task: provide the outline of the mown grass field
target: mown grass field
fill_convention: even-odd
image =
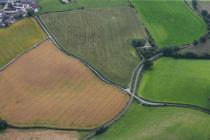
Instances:
[[[94,128],[114,118],[127,104],[129,97],[127,94],[123,94],[120,90],[103,82],[90,71],[87,67],[71,57],[64,55],[61,51],[54,47],[51,41],[47,40],[36,48],[26,53],[0,73],[0,109],[1,107],[0,117],[12,124],[20,126],[46,126],[64,128]]]
[[[7,131],[1,132],[0,137],[1,140],[79,140],[81,138],[80,133],[79,133],[75,131],[63,131],[45,130],[22,130],[10,129],[5,130]]]
[[[153,108],[141,106],[135,103],[131,106],[126,114],[119,121],[109,128],[107,132],[93,139],[94,140],[208,140],[210,137],[210,118],[208,114],[198,111],[189,109],[179,108]]]
[[[161,101],[181,103],[191,104],[203,107],[210,109],[210,104],[209,100],[210,94],[210,76],[209,78],[210,73],[209,68],[210,70],[210,61],[206,60],[191,60],[167,58],[163,58],[157,61],[156,61],[151,71],[146,71],[141,82],[138,93],[141,96],[147,99],[154,101]]]
[[[37,43],[38,43],[44,39],[46,35],[45,34],[33,18],[27,18],[17,22],[9,27],[0,29],[0,67],[2,67],[12,60],[13,59],[19,54],[26,50],[26,49],[30,48]]]
[[[144,38],[146,35],[143,26],[140,22],[136,16],[134,11],[129,8],[117,8],[113,9],[84,10],[79,12],[73,12],[55,13],[43,15],[42,14],[41,19],[49,30],[55,37],[58,42],[68,51],[81,58],[86,61],[93,66],[108,79],[114,81],[122,86],[127,87],[130,81],[132,73],[134,69],[140,61],[138,56],[135,50],[131,44],[133,39],[138,38]]]
[[[140,17],[151,34],[154,39],[156,43],[159,47],[164,47],[170,45],[176,45],[178,46],[186,44],[191,43],[207,32],[207,27],[201,17],[200,17],[195,13],[181,0],[168,1],[166,0],[160,1],[152,0],[148,1],[144,0],[132,0],[133,3],[138,12]]]
[[[67,4],[64,4],[62,3],[58,0],[38,0],[38,2],[41,8],[38,14],[49,13],[58,11],[62,11],[69,10],[78,9],[82,7],[87,8],[97,8],[114,7],[127,7],[128,5],[128,1],[126,0],[79,0],[79,1]]]

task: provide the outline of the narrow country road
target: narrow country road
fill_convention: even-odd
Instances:
[[[37,16],[34,16],[37,21],[41,27],[46,33],[48,36],[53,42],[57,48],[67,55],[71,55],[73,57],[78,60],[85,65],[98,77],[105,82],[109,84],[120,89],[131,96],[133,98],[141,104],[143,105],[150,106],[171,106],[184,107],[191,108],[202,111],[208,113],[210,113],[210,110],[197,106],[185,104],[175,103],[157,102],[150,101],[136,95],[135,94],[138,86],[139,80],[140,77],[143,72],[144,62],[144,58],[142,55],[142,61],[133,73],[132,79],[131,82],[131,88],[128,88],[126,89],[118,85],[107,79],[99,72],[92,66],[90,64],[76,56],[75,56],[67,51],[63,48],[61,46],[54,38],[55,37],[51,35],[45,26]],[[156,55],[149,59],[150,60],[152,61],[162,56],[164,54],[160,53]]]
[[[107,83],[112,85],[122,90],[140,102],[142,105],[157,106],[164,105],[161,103],[155,103],[145,100],[142,98],[135,95],[136,90],[138,86],[138,82],[139,76],[140,76],[142,71],[143,71],[143,66],[144,66],[142,62],[139,66],[141,66],[135,70],[137,71],[134,71],[134,73],[137,72],[136,76],[133,76],[131,81],[132,81],[131,87],[133,88],[132,89],[128,88],[129,89],[126,89],[108,80],[103,76],[92,66],[83,60],[77,57],[72,54],[68,53],[69,54],[84,64],[92,71],[102,80]],[[68,52],[65,49],[60,47],[61,45],[57,43],[57,42],[54,38],[49,32],[45,26],[40,19],[36,16],[34,16],[37,21],[45,32],[46,32],[49,37],[53,42],[57,48],[59,48],[62,52],[62,50],[66,52]],[[133,84],[135,86],[132,86]]]

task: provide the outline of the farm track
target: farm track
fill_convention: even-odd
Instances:
[[[129,88],[125,88],[118,85],[119,84],[114,83],[111,81],[107,79],[98,71],[91,65],[84,60],[76,56],[71,53],[68,52],[56,41],[54,36],[50,34],[50,33],[42,22],[39,18],[40,17],[34,16],[37,21],[43,30],[45,31],[48,36],[53,42],[57,48],[67,55],[71,56],[76,59],[78,60],[85,65],[98,77],[103,81],[111,85],[120,89],[126,93],[140,101],[143,105],[157,105],[157,103],[155,103],[149,102],[140,97],[136,96],[134,92],[130,92],[137,89],[136,88],[136,87]],[[140,76],[142,71],[143,71],[143,62],[138,65],[136,70],[133,72],[138,74],[135,76],[133,76],[132,84],[130,85],[134,85],[133,84],[137,86],[138,79],[136,78]],[[158,105],[160,105],[159,102]],[[134,73],[133,75],[135,75]]]
[[[89,64],[84,60],[68,52],[56,41],[54,36],[50,34],[50,33],[46,27],[39,18],[38,16],[34,16],[37,21],[41,27],[46,33],[53,42],[55,45],[57,47],[66,54],[71,56],[78,60],[85,65],[92,71],[102,80],[105,82],[122,90],[128,94],[138,102],[142,105],[156,107],[171,107],[169,106],[175,107],[179,107],[190,108],[194,109],[210,114],[210,110],[202,107],[189,104],[174,103],[164,102],[155,102],[148,100],[145,99],[136,95],[135,95],[138,84],[136,84],[140,82],[138,79],[142,76],[143,72],[144,62],[144,58],[142,58],[143,60],[137,67],[134,71],[132,77],[132,82],[130,88],[125,89],[127,88],[122,87],[115,83],[107,79],[99,72],[92,66]],[[149,60],[153,61],[157,59],[163,55],[164,54],[160,53],[149,59]]]
[[[66,129],[60,128],[40,127],[20,127],[9,124],[10,129],[11,128],[20,129],[49,129],[56,130],[75,131],[88,131],[93,130],[89,135],[82,140],[86,140],[92,138],[95,134],[97,130],[103,127],[107,127],[111,125],[116,121],[126,112],[133,100],[134,99],[141,104],[146,106],[157,107],[168,107],[166,106],[179,107],[190,108],[194,109],[210,114],[210,110],[201,107],[188,104],[171,103],[163,102],[156,102],[150,101],[136,95],[135,95],[138,85],[140,76],[141,77],[142,76],[144,64],[144,57],[143,60],[137,67],[134,71],[132,77],[132,81],[130,88],[126,89],[116,84],[109,80],[108,80],[99,72],[92,66],[85,61],[81,59],[66,51],[54,38],[48,31],[44,24],[41,21],[38,16],[34,16],[34,17],[41,27],[47,34],[48,36],[42,41],[31,48],[26,50],[26,51],[19,55],[2,68],[0,70],[1,71],[7,68],[10,64],[14,63],[16,59],[17,59],[24,54],[29,51],[36,47],[43,42],[48,39],[51,39],[57,48],[67,55],[69,55],[78,60],[85,65],[98,77],[103,81],[111,85],[120,89],[131,96],[131,97],[127,105],[123,111],[118,114],[114,119],[96,129],[92,129],[88,130],[89,129]],[[159,54],[149,59],[152,60],[159,58],[163,54]]]
[[[122,112],[115,118],[108,123],[105,124],[89,133],[88,135],[81,139],[84,140],[88,140],[92,138],[96,135],[98,129],[99,130],[102,128],[106,128],[108,127],[117,121],[122,116],[125,114],[129,107],[132,103],[134,99],[142,105],[153,107],[181,107],[194,109],[202,112],[210,114],[210,110],[202,107],[189,104],[174,103],[164,102],[155,102],[148,100],[136,95],[135,93],[137,92],[138,84],[140,81],[143,74],[144,68],[144,63],[145,59],[141,54],[142,60],[142,61],[136,68],[133,72],[131,80],[130,88],[126,89],[108,80],[99,72],[92,66],[83,60],[66,51],[55,39],[55,37],[51,35],[45,26],[39,18],[40,17],[35,16],[35,18],[42,28],[48,35],[50,39],[54,42],[55,46],[65,53],[72,56],[84,64],[94,72],[99,78],[105,82],[114,86],[122,90],[130,95],[131,97],[128,104]],[[164,54],[160,53],[148,60],[153,61],[159,58]],[[184,45],[184,46],[179,49],[183,49],[189,47],[188,45]],[[67,11],[62,11],[65,12]]]

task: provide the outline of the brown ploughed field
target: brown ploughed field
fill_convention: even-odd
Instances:
[[[61,128],[94,128],[114,118],[127,104],[129,96],[123,93],[118,89],[110,85],[103,82],[84,65],[77,60],[64,54],[56,48],[49,39],[36,48],[30,51],[22,56],[12,64],[2,71],[0,73],[0,117],[5,120],[14,125],[23,126],[47,126]]]
[[[74,131],[62,131],[44,130],[20,130],[8,129],[0,135],[0,140],[79,140],[79,133]]]

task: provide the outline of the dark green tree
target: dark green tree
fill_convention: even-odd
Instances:
[[[5,130],[8,126],[7,122],[3,120],[0,120],[0,131],[1,131]]]
[[[201,36],[203,37],[200,37],[200,43],[205,43],[207,40],[205,36]]]
[[[108,130],[108,127],[103,127],[99,128],[97,131],[96,129],[96,134],[94,135],[100,135],[104,133]]]
[[[194,46],[198,45],[199,43],[196,39],[193,43]]]
[[[206,10],[202,10],[201,12],[202,16],[206,17],[208,15],[208,11]]]
[[[28,16],[30,17],[34,15],[34,11],[32,10],[28,10],[27,15]]]
[[[144,69],[149,70],[147,69],[151,69],[153,65],[153,62],[148,59],[147,58],[144,62]]]
[[[132,41],[132,45],[135,47],[141,47],[145,45],[146,41],[142,39],[135,39]]]
[[[192,0],[192,5],[194,9],[197,9],[197,4],[198,6],[197,0]]]

